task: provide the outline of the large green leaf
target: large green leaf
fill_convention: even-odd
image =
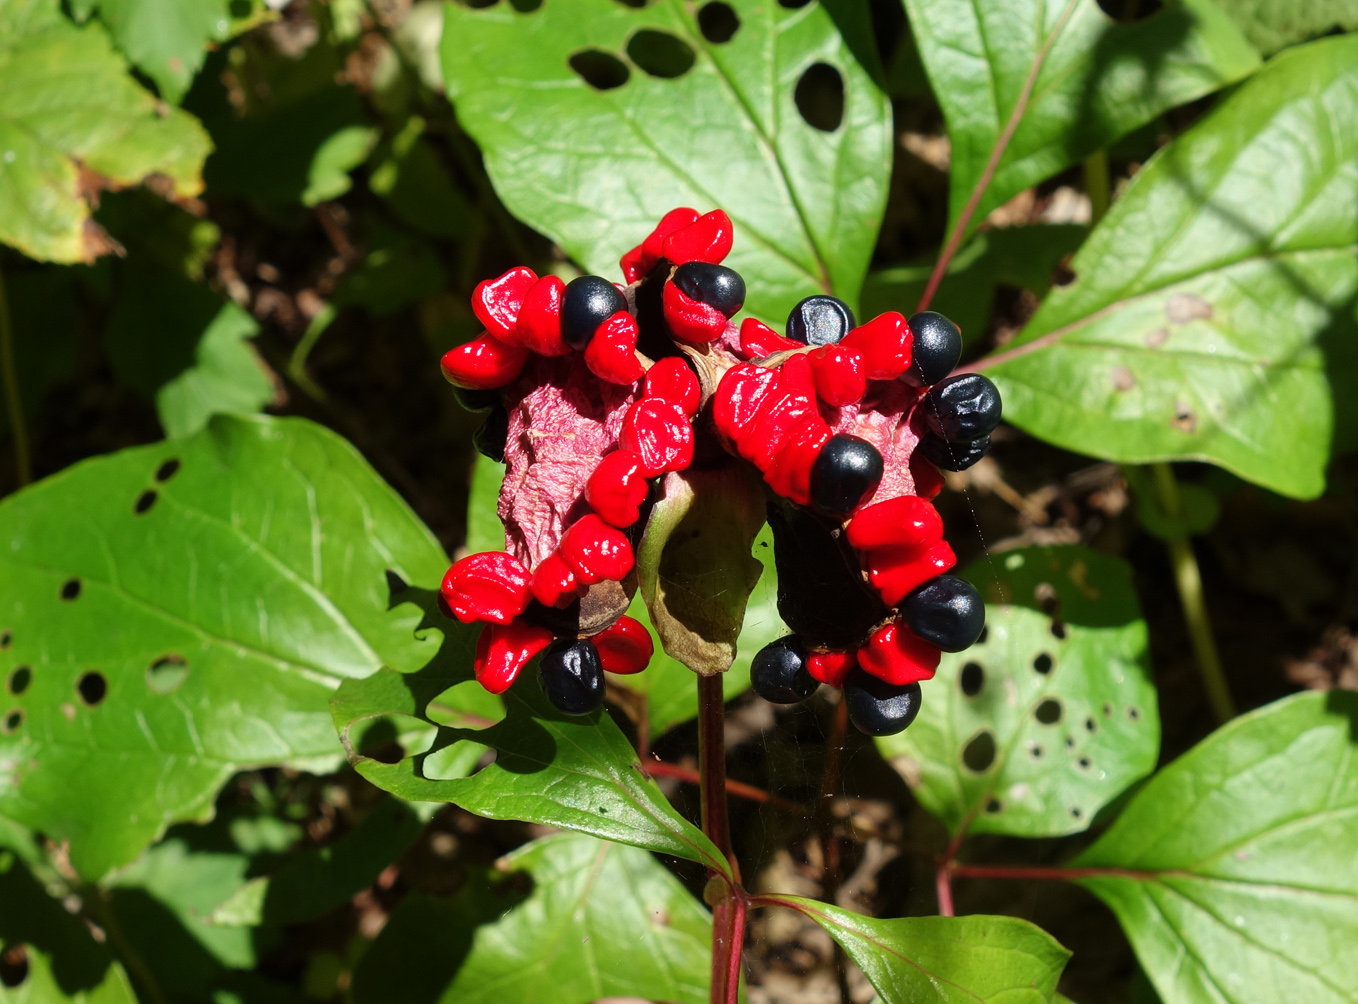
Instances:
[[[691,1004],[707,1004],[712,917],[648,852],[579,835],[557,835],[531,843],[502,859],[494,873],[484,874],[450,901],[417,894],[404,899],[354,974],[353,999],[357,1004],[386,1004],[397,986],[405,999],[452,1004],[584,1004],[603,998],[623,997]]]
[[[176,195],[191,196],[201,189],[200,173],[209,145],[206,134],[191,117],[177,110],[166,110],[154,96],[137,85],[98,24],[78,28],[64,17],[56,0],[0,0],[0,240],[35,258],[64,262],[88,261],[109,248],[91,224],[89,198],[101,187],[136,185],[151,174],[161,175]]]
[[[1358,30],[1358,0],[1215,0],[1216,4],[1236,23],[1253,45],[1266,55],[1270,55],[1286,46],[1326,33],[1336,28],[1346,31]]]
[[[936,679],[925,685],[921,715],[907,732],[878,740],[880,749],[904,775],[922,804],[952,830],[1043,837],[1086,829],[1097,811],[1155,767],[1159,742],[1158,708],[1147,661],[1147,633],[1131,582],[1130,568],[1122,561],[1082,547],[1032,548],[980,560],[964,573],[987,597],[987,626],[984,640],[963,653],[945,655]]]
[[[856,301],[882,215],[891,163],[891,111],[887,100],[853,53],[872,50],[865,5],[855,0],[835,4],[835,18],[823,4],[787,6],[759,0],[730,0],[740,25],[727,42],[707,41],[693,6],[672,0],[634,6],[610,0],[575,0],[520,13],[507,3],[482,10],[447,4],[443,46],[444,76],[461,123],[479,143],[496,190],[512,212],[554,240],[591,271],[615,277],[619,255],[642,239],[665,212],[677,206],[727,209],[735,224],[735,248],[727,262],[746,278],[750,312],[781,322],[796,301],[821,289]],[[808,85],[837,76],[843,88],[842,122],[830,132],[811,126],[799,112],[793,93],[808,70],[819,64]],[[628,78],[615,89],[596,90],[572,69],[570,59],[589,51]],[[679,57],[669,69],[649,60],[646,49],[657,44],[677,50]],[[669,74],[682,69],[684,51],[692,53],[691,67],[676,77],[652,76],[635,59]]]
[[[1346,383],[1357,369],[1358,333],[1354,307],[1358,275],[1358,132],[1347,125],[1358,117],[1358,37],[1338,37],[1286,51],[1142,169],[1072,262],[1078,279],[1052,293],[1016,341],[986,361],[1005,398],[1005,419],[1068,449],[1128,462],[1181,458],[1207,460],[1283,494],[1307,498],[1320,494],[1331,449],[1355,438]]]
[[[1358,999],[1358,967],[1353,963],[1358,928],[1358,694],[1336,691],[1294,696],[1232,721],[1158,774],[1131,801],[1110,829],[1071,865],[1095,871],[1079,880],[1114,910],[1165,1004],[1270,1004],[1282,1000],[1324,1004],[1349,1004]]]
[[[798,910],[822,925],[866,975],[884,1004],[974,1004],[981,1001],[997,1004],[1048,1004],[1059,999],[1054,989],[1070,953],[1045,932],[1027,921],[1002,916],[930,917],[887,919],[869,918],[822,902],[794,897],[760,897],[764,901]]]
[[[71,861],[89,878],[130,859],[170,821],[208,814],[218,785],[244,765],[303,762],[340,753],[325,707],[340,679],[367,675],[383,665],[412,669],[428,660],[438,643],[412,634],[423,612],[404,605],[391,612],[388,570],[408,582],[436,586],[447,561],[431,534],[349,445],[328,431],[304,421],[218,417],[193,438],[130,450],[77,465],[0,503],[0,669],[8,684],[0,702],[0,812],[57,840],[70,840]]]
[[[233,4],[228,0],[99,0],[99,15],[119,49],[154,81],[165,100],[178,104],[204,60],[208,40],[226,38],[230,28],[229,12]]]
[[[1017,123],[969,226],[978,226],[989,211],[1023,189],[1057,173],[1173,107],[1209,93],[1256,70],[1259,58],[1231,22],[1207,0],[1183,0],[1134,25],[1116,25],[1093,0],[905,0],[915,40],[947,122],[951,151],[949,227],[953,226],[973,193],[998,142],[1017,114]]]

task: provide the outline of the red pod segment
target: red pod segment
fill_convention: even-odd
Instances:
[[[530,354],[527,350],[507,345],[488,333],[445,353],[441,360],[441,370],[448,381],[458,387],[473,390],[495,389],[506,385],[516,378],[522,370]]]
[[[568,606],[576,597],[580,584],[572,570],[556,551],[541,561],[533,571],[530,586],[533,597],[544,606],[559,608]]]
[[[565,290],[565,283],[560,277],[549,275],[538,280],[527,291],[517,317],[516,334],[518,343],[535,353],[545,356],[561,356],[569,354],[572,350],[564,341],[561,334],[561,308]]]
[[[495,279],[484,280],[475,287],[472,298],[472,310],[488,332],[508,344],[517,345],[516,327],[518,315],[526,295],[538,278],[532,270],[522,266],[516,266]]]
[[[640,518],[640,506],[645,501],[649,488],[640,458],[629,450],[621,449],[604,457],[587,482],[585,490],[586,501],[600,517],[612,525],[621,529],[631,526]]]
[[[930,502],[916,496],[901,496],[858,509],[847,527],[848,540],[855,549],[865,551],[902,546],[919,547],[932,545],[942,541],[944,532],[941,516]]]
[[[585,362],[591,371],[601,379],[614,384],[627,385],[634,383],[644,375],[645,371],[636,354],[638,331],[635,319],[626,311],[618,311],[600,325],[584,351]]]
[[[530,575],[521,562],[505,552],[483,552],[464,557],[450,568],[443,579],[441,591],[448,606],[456,617],[465,624],[480,621],[506,624],[523,612],[529,601]]]
[[[865,374],[868,379],[896,379],[906,372],[911,362],[913,337],[906,319],[898,312],[887,312],[850,331],[839,344],[862,353],[865,365]]]
[[[858,661],[854,652],[823,652],[813,653],[807,659],[806,667],[808,672],[815,680],[841,690],[845,679]]]
[[[899,547],[867,552],[867,566],[870,580],[888,606],[895,606],[913,589],[955,567],[956,558],[949,544],[944,540],[927,547]]]
[[[934,676],[941,658],[940,650],[917,636],[902,621],[896,621],[874,632],[867,645],[857,652],[857,663],[867,672],[892,685],[899,686],[930,679]]]
[[[708,344],[720,337],[728,321],[725,315],[714,307],[691,298],[672,282],[667,281],[662,291],[662,304],[665,321],[674,337],[689,344],[700,345]]]
[[[775,459],[784,439],[807,415],[818,414],[811,364],[804,354],[790,358],[778,368],[778,381],[775,389],[767,398],[751,421],[739,433],[736,444],[740,455],[751,461],[760,471],[767,471]]]
[[[646,373],[644,396],[665,400],[679,408],[686,415],[691,418],[697,414],[701,401],[700,385],[696,376],[684,360],[675,356],[657,360]]]
[[[746,359],[760,359],[781,351],[797,350],[804,347],[802,344],[779,335],[775,330],[754,318],[750,317],[743,320],[739,329],[740,347],[740,355]]]
[[[634,567],[634,557],[631,544],[622,532],[604,522],[598,515],[589,514],[574,523],[561,538],[558,552],[582,585],[590,585],[603,580],[621,581]]]
[[[842,343],[823,347],[808,354],[812,368],[816,393],[820,400],[833,407],[841,407],[861,401],[867,389],[864,358],[861,352]]]
[[[724,211],[714,210],[692,222],[675,230],[664,238],[661,252],[663,257],[677,265],[693,261],[720,263],[729,253],[733,244],[733,227],[730,219]]]
[[[475,677],[486,690],[493,694],[501,694],[510,686],[527,662],[546,648],[554,640],[551,631],[546,628],[518,620],[506,625],[488,624],[482,631],[478,639],[474,661]]]
[[[765,474],[765,480],[776,493],[800,505],[809,505],[811,471],[821,450],[833,435],[831,429],[818,413],[806,415],[784,439],[773,463]]]
[[[721,378],[713,402],[713,421],[718,431],[730,445],[734,446],[744,429],[757,413],[769,396],[774,393],[779,380],[777,370],[746,363],[731,368]]]
[[[633,674],[645,669],[654,653],[654,643],[646,627],[633,618],[624,615],[610,627],[592,637],[602,667],[605,671],[617,674]]]
[[[688,417],[674,404],[660,398],[644,398],[635,403],[624,418],[619,437],[620,447],[638,456],[645,477],[654,477],[666,472],[684,470],[692,463],[694,447],[694,433]]]

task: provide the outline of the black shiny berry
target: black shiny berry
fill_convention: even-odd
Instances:
[[[824,295],[816,295],[804,299],[794,307],[787,320],[786,333],[788,338],[806,345],[823,346],[839,343],[856,325],[853,313],[846,304],[836,298]]]
[[[872,736],[888,736],[904,731],[915,719],[921,707],[921,689],[918,682],[902,686],[890,684],[866,672],[860,668],[854,668],[844,682],[843,695],[850,720],[860,731]]]
[[[929,431],[921,438],[917,447],[917,453],[942,470],[951,471],[962,471],[966,470],[982,459],[989,450],[990,440],[987,435],[970,442],[961,441],[950,442]]]
[[[713,307],[729,319],[740,310],[745,300],[746,288],[743,278],[732,269],[721,265],[695,261],[680,265],[674,273],[672,280],[679,289],[690,298]]]
[[[751,665],[751,684],[756,693],[767,701],[777,704],[796,704],[811,696],[820,685],[806,669],[806,649],[797,635],[788,635],[765,646],[755,655]]]
[[[913,337],[911,365],[901,379],[915,386],[926,386],[934,384],[948,375],[957,366],[962,350],[961,332],[954,323],[942,315],[932,311],[924,311],[912,315],[907,321]]]
[[[463,409],[469,412],[476,413],[488,411],[501,403],[501,391],[497,389],[487,390],[480,390],[460,388],[454,385],[452,391],[454,398]]]
[[[964,373],[946,379],[932,386],[926,394],[921,405],[930,429],[944,440],[969,442],[987,436],[1000,423],[1002,404],[998,388],[982,374]]]
[[[616,313],[626,309],[626,299],[613,284],[603,277],[586,275],[576,278],[567,284],[561,308],[561,328],[563,340],[574,349],[581,350],[586,348],[600,325]]]
[[[504,463],[508,426],[508,414],[504,406],[498,403],[492,408],[482,425],[473,433],[472,440],[475,447],[481,454],[500,463]]]
[[[810,480],[811,497],[814,504],[825,511],[845,514],[849,513],[878,486],[884,471],[883,458],[877,449],[865,440],[851,435],[840,434],[832,437],[821,450],[813,465]]]
[[[600,707],[603,703],[605,688],[603,673],[597,651],[592,641],[583,639],[578,641],[560,640],[549,647],[540,660],[540,675],[547,698],[556,709],[567,715],[584,715]]]
[[[943,575],[931,580],[908,594],[902,608],[910,628],[920,637],[946,652],[962,651],[975,643],[985,625],[985,608],[979,592],[970,582],[957,576]]]

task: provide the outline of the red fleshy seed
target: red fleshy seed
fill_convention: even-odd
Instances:
[[[624,615],[610,627],[592,637],[603,669],[607,672],[618,674],[633,674],[645,669],[654,653],[654,642],[644,625],[632,618]]]
[[[605,456],[588,480],[585,490],[586,501],[606,522],[621,529],[631,526],[640,518],[640,507],[648,494],[648,487],[639,456],[624,449]]]
[[[635,403],[624,418],[619,437],[620,447],[638,456],[645,477],[654,477],[666,472],[686,469],[692,463],[694,447],[694,434],[689,419],[678,407],[665,400],[657,398],[643,398]]]
[[[896,606],[911,590],[955,567],[956,557],[945,540],[926,547],[897,547],[867,552],[867,566],[870,580],[888,606]]]
[[[525,296],[538,277],[532,270],[522,266],[516,266],[495,279],[482,281],[475,287],[472,298],[472,310],[488,332],[507,344],[518,345],[515,334],[517,318]]]
[[[682,358],[672,356],[657,361],[646,373],[644,396],[666,400],[678,407],[690,418],[697,414],[701,401],[700,385],[695,374]]]
[[[857,660],[854,652],[825,652],[823,653],[812,653],[807,660],[807,671],[814,679],[837,689],[842,689],[843,683],[848,674],[854,667]]]
[[[839,344],[825,346],[808,354],[812,367],[816,392],[818,398],[833,407],[841,407],[861,401],[867,387],[862,354],[856,349]]]
[[[803,347],[802,344],[779,335],[774,329],[752,317],[747,317],[742,322],[739,330],[740,346],[740,355],[746,359],[761,359],[780,351],[796,350]]]
[[[530,586],[533,597],[540,603],[548,607],[563,607],[569,605],[577,594],[579,583],[574,573],[557,552],[553,552],[541,561],[533,571]]]
[[[714,210],[686,226],[678,229],[665,238],[662,247],[662,256],[677,265],[693,261],[720,263],[730,252],[733,242],[733,228],[729,217],[722,210]]]
[[[445,353],[441,360],[441,369],[446,379],[458,387],[480,390],[500,388],[514,380],[522,370],[530,354],[527,350],[507,345],[489,334],[485,334]]]
[[[832,436],[831,428],[817,412],[808,415],[786,436],[772,465],[765,475],[765,480],[776,493],[800,505],[810,505],[810,482],[811,470],[820,451]]]
[[[631,543],[621,531],[607,524],[598,515],[590,514],[581,518],[566,531],[560,542],[558,552],[582,585],[590,585],[603,580],[622,581],[635,564]]]
[[[559,276],[549,275],[541,278],[528,290],[518,314],[516,332],[519,344],[535,353],[545,356],[561,356],[569,354],[572,350],[561,337],[560,313],[566,285]]]
[[[638,281],[644,277],[645,271],[643,267],[644,255],[642,246],[639,245],[624,253],[620,259],[620,268],[625,278],[629,284]]]
[[[747,425],[754,417],[770,395],[775,393],[779,378],[777,370],[750,364],[740,364],[728,370],[720,380],[713,402],[713,421],[718,431],[730,445],[734,445]]]
[[[898,621],[881,628],[871,636],[867,645],[857,651],[857,661],[864,670],[892,685],[899,686],[930,679],[934,676],[941,658],[941,651],[917,636],[903,623]]]
[[[728,322],[727,317],[714,307],[690,298],[672,282],[667,281],[662,292],[663,315],[672,335],[679,340],[696,345],[708,344],[721,336]]]
[[[916,494],[925,499],[933,499],[940,493],[945,483],[944,477],[941,471],[916,451],[910,455],[909,467]]]
[[[762,471],[768,470],[785,438],[807,414],[818,414],[813,377],[809,361],[804,354],[791,357],[778,368],[778,382],[776,388],[746,427],[741,432],[737,440],[738,452]]]
[[[850,544],[857,550],[868,551],[901,546],[919,547],[932,545],[942,541],[944,529],[940,515],[930,502],[915,496],[902,496],[858,509],[848,525],[847,534]]]
[[[529,599],[529,573],[519,560],[504,552],[483,552],[466,556],[452,565],[443,579],[441,592],[453,614],[464,623],[483,621],[506,624],[524,611]]]
[[[655,264],[663,254],[665,240],[669,235],[694,223],[700,218],[700,214],[692,208],[680,207],[670,211],[663,216],[657,225],[640,246],[647,270]]]
[[[475,677],[486,690],[493,694],[501,694],[512,684],[524,665],[553,641],[553,635],[549,629],[517,620],[507,625],[488,624],[482,631],[478,639],[474,663]]]
[[[640,379],[646,373],[635,353],[638,331],[635,319],[627,311],[619,311],[598,326],[584,353],[585,361],[590,370],[601,379],[618,385],[629,385]]]
[[[855,349],[862,353],[865,364],[865,374],[868,379],[897,379],[908,369],[912,356],[913,335],[905,318],[899,312],[887,312],[852,330],[841,340],[840,345]]]

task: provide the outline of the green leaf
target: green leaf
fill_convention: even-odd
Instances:
[[[472,225],[475,212],[455,182],[432,145],[423,136],[425,121],[413,116],[395,137],[378,149],[368,186],[385,200],[402,222],[429,236],[448,239],[464,239]]]
[[[443,900],[416,893],[404,899],[353,975],[353,1000],[359,1004],[391,1001],[393,986],[407,999],[454,1004],[584,1004],[604,998],[625,997],[689,1004],[707,1004],[712,918],[693,896],[647,852],[578,835],[556,835],[530,843],[498,862],[496,873],[483,874],[453,899]]]
[[[152,95],[137,85],[98,24],[78,28],[62,15],[55,0],[0,0],[0,239],[33,258],[69,263],[91,260],[111,247],[91,223],[89,198],[100,188],[138,185],[151,174],[163,175],[169,188],[179,196],[194,196],[201,190],[200,171],[209,147],[207,136],[193,118],[177,110],[165,110]]]
[[[473,10],[456,3],[446,5],[442,55],[445,80],[460,122],[478,143],[497,191],[511,212],[551,238],[590,271],[616,276],[619,256],[644,238],[663,214],[676,206],[726,209],[735,223],[735,247],[727,263],[747,278],[749,311],[779,323],[804,296],[824,290],[856,302],[884,208],[891,163],[891,111],[886,98],[853,53],[872,49],[865,3],[837,3],[836,18],[820,3],[794,10],[759,0],[730,0],[741,25],[726,43],[705,40],[692,7],[672,0],[637,9],[611,0],[581,0],[570,4],[546,4],[524,15],[505,5]],[[843,87],[843,122],[829,133],[811,125],[800,115],[793,95],[800,80],[817,63],[831,68],[816,74],[838,75]],[[628,75],[615,89],[596,90],[572,69],[570,59],[592,50]],[[682,68],[682,59],[668,70],[647,58],[646,42],[660,41],[692,56],[692,66],[672,79],[652,76],[632,57],[670,74]]]
[[[1160,739],[1156,694],[1147,663],[1147,636],[1126,562],[1080,547],[1031,548],[980,560],[964,573],[987,597],[987,626],[984,640],[961,654],[945,655],[936,678],[925,686],[921,715],[906,733],[878,740],[880,749],[906,777],[920,803],[952,830],[1043,837],[1084,831],[1100,809],[1155,767]]]
[[[1351,415],[1345,388],[1358,369],[1354,302],[1358,287],[1358,134],[1345,124],[1358,117],[1358,92],[1351,69],[1358,60],[1358,37],[1337,37],[1286,51],[1140,171],[1071,263],[1078,279],[1051,294],[1021,335],[1002,352],[983,361],[1003,393],[1006,420],[1064,448],[1129,463],[1178,458],[1209,461],[1282,494],[1306,498],[1320,494],[1331,447],[1354,442],[1358,415]]]
[[[1017,124],[968,227],[974,230],[993,209],[1021,190],[1056,174],[1169,109],[1212,92],[1256,70],[1258,57],[1229,19],[1205,0],[1183,0],[1134,25],[1117,25],[1091,0],[905,0],[915,40],[946,120],[951,147],[949,230],[971,197],[1000,138],[1017,114]]]
[[[228,0],[99,0],[99,15],[115,44],[135,65],[152,79],[165,99],[176,104],[182,100],[205,57],[207,42],[228,37],[231,26]]]
[[[216,789],[234,772],[247,765],[329,763],[340,751],[326,712],[327,700],[340,679],[367,675],[384,665],[409,669],[427,662],[438,643],[412,634],[422,613],[404,604],[392,610],[387,571],[407,582],[436,586],[448,562],[433,536],[345,441],[308,421],[217,417],[197,436],[82,463],[0,502],[0,627],[10,642],[0,654],[0,673],[28,667],[29,686],[0,702],[0,812],[58,841],[69,840],[74,867],[90,879],[132,858],[170,821],[208,815]]]
[[[1261,1004],[1290,1000],[1319,1004],[1348,1004],[1358,998],[1358,967],[1353,966],[1353,946],[1358,943],[1358,743],[1358,694],[1335,691],[1297,695],[1233,720],[1152,778],[1102,837],[1071,864],[1074,869],[1093,869],[1078,880],[1113,909],[1165,1004],[1197,1004],[1202,1001]]]
[[[1337,28],[1343,31],[1358,31],[1358,2],[1354,0],[1215,0],[1216,4],[1241,30],[1253,45],[1264,55],[1270,55],[1285,47],[1331,31]]]
[[[970,1004],[989,1001],[998,1004],[1049,1004],[1059,998],[1054,989],[1070,953],[1039,927],[1025,921],[1003,916],[929,917],[886,919],[869,918],[818,901],[789,896],[759,897],[767,904],[788,906],[820,924],[862,970],[885,1004]]]
[[[1149,533],[1163,540],[1177,540],[1208,532],[1220,516],[1220,500],[1210,488],[1195,483],[1179,483],[1175,485],[1180,512],[1172,516],[1165,508],[1157,493],[1153,476],[1150,470],[1142,466],[1127,465],[1122,472],[1136,499],[1136,514],[1139,522]]]

